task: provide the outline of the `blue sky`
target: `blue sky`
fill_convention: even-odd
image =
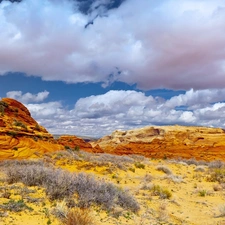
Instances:
[[[225,2],[217,0],[185,0],[181,1],[171,0],[154,1],[138,0],[108,0],[72,1],[23,0],[19,3],[12,3],[8,1],[1,1],[0,7],[0,97],[11,97],[23,102],[31,112],[32,116],[52,133],[66,133],[99,137],[108,134],[117,129],[130,129],[150,125],[168,125],[173,124],[211,126],[225,128],[225,52]]]

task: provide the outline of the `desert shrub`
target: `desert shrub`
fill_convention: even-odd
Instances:
[[[135,168],[131,167],[130,166],[129,170],[134,173],[135,173]]]
[[[18,134],[17,132],[13,131],[8,131],[7,134],[8,135],[14,138],[16,138]]]
[[[210,167],[208,168],[220,168],[224,167],[224,162],[223,162],[219,160],[215,160],[215,161],[210,162],[208,166]]]
[[[55,169],[51,167],[47,167],[38,165],[26,165],[14,164],[13,166],[9,166],[5,168],[6,179],[9,183],[22,182],[29,186],[41,186],[45,188],[47,194],[51,200],[59,199],[68,198],[74,194],[77,194],[78,198],[78,205],[84,207],[88,207],[94,204],[100,205],[104,208],[108,210],[115,206],[115,205],[119,205],[134,212],[139,211],[139,205],[133,196],[119,188],[115,184],[101,180],[97,180],[94,176],[88,175],[84,173],[73,174],[68,172],[61,169]]]
[[[130,164],[134,163],[134,161],[131,157],[127,156],[121,156],[113,155],[105,153],[101,153],[103,154],[97,154],[93,155],[89,158],[89,162],[90,161],[98,163],[110,163],[120,169],[121,169],[125,170]]]
[[[126,191],[119,191],[118,194],[118,205],[125,209],[130,210],[133,212],[135,212],[139,211],[140,207],[139,204],[133,196]]]
[[[199,192],[199,196],[204,197],[209,193],[205,190],[199,190],[198,194]]]
[[[1,116],[3,116],[5,112],[5,107],[1,105],[0,106],[0,110]]]
[[[145,169],[145,165],[143,163],[139,162],[135,162],[134,166],[137,168],[141,169]]]
[[[2,101],[0,101],[0,112],[2,116],[4,116],[5,110],[5,108],[9,107],[8,106],[8,104],[6,102]]]
[[[168,199],[172,197],[172,194],[168,189],[164,188],[160,187],[162,186],[157,185],[153,185],[152,187],[152,191],[151,189],[153,195],[158,196],[162,199]]]
[[[80,151],[80,147],[79,146],[75,146],[73,150],[76,151]]]
[[[72,208],[74,209],[69,210],[65,219],[63,219],[63,225],[93,225],[94,223],[92,216],[91,217],[90,213],[88,209]]]
[[[201,166],[197,166],[194,170],[196,172],[205,172],[205,166],[199,165]]]
[[[6,109],[8,107],[8,103],[4,102],[5,101],[0,101],[0,106],[4,106]]]
[[[204,165],[208,165],[208,164],[207,162],[203,160],[199,160],[199,161],[194,158],[189,159],[178,158],[178,159],[173,161],[176,163],[187,163],[184,165],[188,164],[186,165],[197,165],[195,166]]]
[[[225,181],[225,168],[216,168],[211,170],[210,170],[208,178],[207,176],[207,181],[214,182],[224,183]]]
[[[20,121],[14,120],[14,121],[13,125],[21,127],[25,129],[27,129],[27,126],[25,124]]]
[[[145,174],[144,178],[144,182],[151,182],[153,180],[153,176],[149,174]]]
[[[179,183],[183,182],[183,178],[180,176],[171,174],[171,175],[166,176],[166,179],[173,181],[175,183]]]
[[[52,171],[52,174],[49,174],[49,171],[47,171],[46,176],[47,177],[43,184],[44,188],[45,187],[47,195],[53,200],[57,199],[61,199],[65,198],[65,196],[69,197],[72,196],[75,190],[73,179],[73,175],[68,172],[59,169]]]
[[[41,131],[41,129],[39,125],[40,124],[36,124],[35,126],[35,130],[40,131]]]
[[[33,210],[33,209],[26,205],[26,203],[21,199],[22,200],[18,200],[16,201],[11,199],[11,200],[8,201],[10,202],[5,203],[2,205],[0,205],[0,209],[1,208],[5,210],[13,211],[14,212],[18,212],[23,211],[27,209],[31,211]]]
[[[172,172],[168,167],[161,165],[162,166],[157,166],[156,170],[157,169],[159,171],[161,171],[167,174],[167,175],[171,175],[172,173]]]

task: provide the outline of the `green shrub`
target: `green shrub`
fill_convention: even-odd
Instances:
[[[4,203],[5,204],[1,205],[1,208],[11,211],[16,212],[20,212],[25,210],[26,209],[30,210],[30,211],[34,210],[32,208],[26,205],[23,199],[16,201],[11,199],[11,200],[8,201],[10,202]]]
[[[14,121],[13,125],[21,127],[27,130],[27,126],[23,123],[20,121],[14,120]]]
[[[214,168],[216,169],[212,169],[210,172],[208,178],[207,176],[207,181],[214,182],[224,183],[225,181],[225,168]]]
[[[17,138],[15,137],[19,134],[16,132],[12,131],[8,131],[7,134],[8,135],[14,138]]]
[[[145,169],[145,165],[143,163],[139,162],[135,162],[135,164],[134,164],[136,168],[143,169]]]
[[[35,130],[40,131],[41,129],[39,125],[37,123],[35,126]]]
[[[64,146],[65,149],[68,150],[71,148],[68,146]]]
[[[80,147],[79,146],[75,146],[74,149],[74,151],[80,151]]]
[[[200,190],[199,192],[199,196],[204,197],[207,195],[207,191],[205,190]]]
[[[157,185],[153,185],[152,189],[150,190],[152,190],[152,194],[156,196],[158,196],[162,199],[170,199],[172,196],[172,194],[168,189],[164,188],[160,187],[162,186]]]

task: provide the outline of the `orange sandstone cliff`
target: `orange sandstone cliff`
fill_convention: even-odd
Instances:
[[[0,100],[0,160],[9,159],[17,159],[32,158],[41,157],[44,153],[57,151],[58,150],[64,150],[66,145],[72,148],[76,146],[80,149],[91,152],[101,152],[99,145],[94,148],[88,143],[81,139],[74,136],[70,137],[63,136],[56,141],[53,137],[45,128],[41,126],[32,118],[30,113],[24,105],[17,101],[13,99],[8,98],[4,98]]]
[[[92,143],[92,145],[98,144],[105,152],[109,153],[122,155],[123,154],[138,154],[153,158],[176,158],[180,157],[185,158],[195,158],[199,160],[225,160],[225,130],[218,128],[195,127],[179,126],[155,126],[153,127],[144,127],[144,128],[126,131],[115,131],[110,135],[102,138],[97,141]]]
[[[37,157],[47,152],[56,151],[65,148],[61,145],[56,143],[51,134],[47,132],[45,128],[41,126],[32,118],[30,113],[24,105],[17,101],[13,99],[7,98],[3,98],[0,102],[0,160],[5,159],[14,159],[12,158],[20,159],[32,157]]]

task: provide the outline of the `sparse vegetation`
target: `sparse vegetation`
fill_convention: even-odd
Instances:
[[[6,102],[2,101],[0,101],[0,115],[3,116],[4,116],[5,112],[5,110],[8,106],[8,104]]]
[[[162,199],[170,199],[172,197],[172,193],[166,188],[164,188],[158,185],[153,185],[151,191],[152,191],[152,195],[154,195],[158,196]]]
[[[0,208],[3,209],[15,212],[19,212],[28,209],[26,210],[32,211],[33,209],[27,206],[24,201],[23,199],[19,200],[16,200],[18,201],[12,200],[7,201],[9,202],[2,204],[4,205],[0,205]]]
[[[65,218],[63,220],[63,224],[66,225],[94,225],[94,221],[93,218],[90,213],[89,209],[82,209],[75,207],[77,208],[70,209],[67,214]]]
[[[207,178],[208,181],[213,182],[225,183],[225,168],[214,168],[210,170],[209,175]]]
[[[145,169],[145,165],[143,163],[139,162],[135,162],[135,164],[134,164],[136,168],[143,169]]]
[[[39,125],[37,123],[35,126],[35,130],[40,131],[41,131],[41,129]]]
[[[13,131],[8,131],[7,134],[8,135],[14,138],[16,138],[18,134],[17,132]]]
[[[204,197],[207,195],[207,191],[205,190],[199,190],[199,196]]]
[[[210,168],[205,165],[189,165],[185,163],[176,163],[171,161],[155,160],[150,161],[138,156],[117,156],[106,154],[95,154],[82,151],[74,151],[74,149],[67,150],[50,153],[46,153],[42,160],[22,160],[4,161],[0,162],[0,171],[5,174],[0,183],[0,194],[2,201],[0,199],[0,216],[3,221],[8,221],[16,211],[10,210],[12,208],[20,208],[18,201],[22,200],[24,204],[21,203],[21,216],[24,212],[36,215],[41,214],[44,219],[40,224],[50,224],[55,225],[59,223],[65,225],[73,223],[95,224],[95,219],[97,219],[96,224],[135,224],[139,225],[150,224],[188,224],[196,219],[195,214],[197,213],[201,214],[201,210],[207,213],[206,217],[210,223],[216,224],[223,220],[224,215],[221,208],[216,210],[213,218],[210,212],[216,208],[213,204],[217,198],[218,205],[223,203],[221,198],[224,194],[224,182],[216,177],[211,176],[215,171],[220,170],[215,174],[223,174],[224,167],[214,168]],[[195,213],[188,215],[189,206],[189,202],[196,203],[198,207],[194,209]],[[87,212],[87,219],[91,218],[90,222],[86,222],[85,218],[79,217],[79,213],[84,214]],[[145,166],[144,170],[134,166],[138,161]],[[195,168],[204,168],[204,171],[199,171]],[[69,172],[70,168],[73,172]],[[85,173],[86,169],[89,173]],[[215,181],[211,181],[212,177]],[[11,201],[16,204],[9,203]]]
[[[126,191],[124,191],[116,186],[112,183],[101,180],[96,180],[93,176],[82,173],[72,174],[66,171],[59,169],[55,169],[50,167],[46,167],[37,165],[19,165],[14,164],[9,167],[5,168],[5,172],[8,183],[12,183],[21,182],[29,186],[40,186],[45,188],[47,194],[51,200],[60,199],[71,196],[77,192],[78,198],[78,205],[81,207],[88,207],[94,204],[100,205],[106,209],[110,209],[116,205],[117,205],[135,212],[139,211],[139,205],[132,195],[131,195]]]
[[[167,174],[167,175],[171,175],[172,173],[172,172],[168,167],[161,165],[162,166],[157,166],[156,170],[157,169],[159,171],[161,171]]]
[[[23,123],[24,122],[18,121],[14,119],[14,121],[13,125],[16,126],[23,128],[26,130],[27,130],[27,126]]]

